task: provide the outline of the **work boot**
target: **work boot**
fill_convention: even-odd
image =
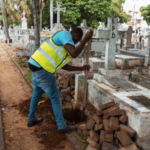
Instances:
[[[60,134],[65,134],[69,132],[71,132],[77,129],[76,128],[75,126],[68,126],[64,129],[60,129],[62,130],[58,129],[57,133]]]
[[[44,120],[41,118],[37,118],[39,119],[35,119],[34,121],[28,121],[27,125],[28,127],[32,127],[42,122]]]

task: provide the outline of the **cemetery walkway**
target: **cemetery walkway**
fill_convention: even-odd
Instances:
[[[3,129],[4,133],[5,149],[8,150],[45,150],[44,146],[38,142],[39,139],[33,134],[34,130],[34,128],[27,128],[27,117],[25,117],[20,114],[19,115],[19,110],[14,107],[23,101],[31,97],[32,93],[32,89],[30,89],[30,88],[19,72],[17,67],[15,65],[11,60],[3,48],[4,46],[5,45],[1,44],[0,53],[0,82],[1,102],[3,124],[4,128]]]

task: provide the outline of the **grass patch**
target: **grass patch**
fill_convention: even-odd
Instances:
[[[68,102],[65,104],[66,108],[71,109],[72,108],[72,104],[69,102]]]
[[[50,97],[45,93],[41,96],[47,99],[48,98]]]
[[[89,143],[85,141],[83,136],[77,135],[79,134],[75,131],[73,132],[74,134],[80,142],[83,148],[86,148],[87,147]]]
[[[28,73],[25,74],[25,75],[30,82],[32,82],[32,73],[30,72]]]

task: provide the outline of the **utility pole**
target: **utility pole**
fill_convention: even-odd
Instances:
[[[8,30],[8,26],[6,14],[5,1],[6,0],[1,0],[1,6],[2,12],[3,22],[5,30],[6,41],[5,41],[6,43],[8,39],[10,42],[10,39]]]

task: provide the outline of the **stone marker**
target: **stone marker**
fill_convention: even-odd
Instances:
[[[97,116],[98,115],[94,115],[93,118],[97,124],[103,123],[102,122],[102,118]]]
[[[127,133],[129,137],[130,135],[131,139],[133,137],[136,135],[136,131],[129,127],[125,125],[121,124],[120,127],[120,131],[123,131]]]
[[[118,130],[119,128],[119,122],[117,117],[111,117],[109,123],[109,127],[114,130]]]
[[[106,134],[105,137],[105,142],[111,143],[112,141],[113,143],[114,136],[113,138],[113,134]]]
[[[126,122],[128,117],[126,115],[122,115],[119,119],[120,122],[125,123]]]
[[[138,150],[138,149],[135,143],[134,144],[126,146],[127,147],[123,147],[117,150]]]
[[[137,139],[136,144],[137,142],[138,147],[142,150],[150,150],[150,145],[146,139],[142,137],[142,138]]]
[[[114,101],[107,103],[100,106],[101,109],[103,110],[112,106],[115,105]]]
[[[109,120],[107,119],[105,120],[103,120],[103,124],[104,128],[106,134],[110,134],[114,132],[114,130],[109,128]]]
[[[103,142],[103,144],[101,150],[112,150],[117,147],[113,145],[106,142]]]
[[[106,131],[102,130],[101,129],[100,136],[99,144],[102,145],[102,144],[105,140],[105,132]]]
[[[99,138],[98,133],[93,130],[92,130],[88,133],[90,134],[90,138],[93,140],[97,142],[99,141]]]
[[[86,149],[87,150],[98,150],[89,144]]]
[[[94,130],[97,131],[99,131],[103,129],[103,124],[95,124]]]
[[[126,133],[127,132],[121,131],[117,131],[116,130],[115,135],[119,140],[123,146],[127,146],[132,144],[133,143],[131,139]]]
[[[103,115],[105,115],[112,111],[116,110],[117,109],[118,109],[116,105],[113,106],[102,111]]]
[[[86,126],[86,128],[91,130],[91,128],[92,130],[95,124],[95,120],[91,118],[87,123]]]
[[[98,150],[100,149],[100,145],[89,137],[88,136],[87,141],[88,143]]]
[[[121,110],[115,110],[107,114],[109,116],[113,116],[124,115],[125,114],[125,110],[119,109]]]

